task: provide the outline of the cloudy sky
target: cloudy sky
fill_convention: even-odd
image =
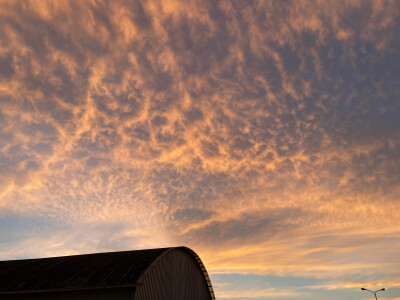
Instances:
[[[362,286],[372,289],[388,288],[379,294],[385,299],[400,299],[400,1],[217,1],[213,0],[157,1],[26,1],[0,0],[0,260],[184,245],[194,249],[203,260],[211,276],[217,299],[370,299],[372,295],[361,291]]]

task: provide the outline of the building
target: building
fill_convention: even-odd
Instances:
[[[102,253],[48,258],[5,261],[0,261],[0,300],[40,299],[47,300],[59,299],[68,300],[94,299],[99,300],[153,300],[205,300],[215,299],[213,289],[205,267],[196,253],[190,249],[185,247]]]

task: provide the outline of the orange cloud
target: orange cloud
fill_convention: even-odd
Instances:
[[[32,218],[66,226],[48,233],[47,250],[42,250],[43,241],[38,235],[2,245],[1,256],[35,256],[105,250],[117,248],[152,247],[173,244],[186,244],[199,250],[212,273],[292,274],[335,278],[330,282],[342,282],[346,274],[367,273],[372,283],[374,274],[392,280],[399,263],[395,251],[399,241],[399,148],[397,41],[399,7],[396,1],[350,2],[346,5],[319,1],[285,3],[263,2],[237,3],[233,2],[161,1],[128,2],[124,1],[24,2],[3,1],[0,5],[2,34],[0,47],[0,217]],[[257,297],[267,291],[261,288],[251,294],[239,293],[240,297]],[[382,264],[388,269],[385,276],[372,270]],[[281,291],[268,291],[278,297],[295,295]],[[79,236],[78,224],[92,233]],[[103,239],[103,234],[116,235],[115,239]],[[15,249],[25,249],[31,244],[31,253]]]

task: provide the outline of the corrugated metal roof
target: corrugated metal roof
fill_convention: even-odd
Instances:
[[[135,286],[138,280],[150,265],[161,255],[165,252],[175,248],[162,248],[156,249],[102,253],[48,258],[4,261],[0,261],[0,294],[11,293],[66,290],[83,289],[90,289]]]

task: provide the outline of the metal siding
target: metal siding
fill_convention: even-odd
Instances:
[[[123,288],[121,289],[107,289],[72,291],[49,292],[39,293],[30,293],[10,294],[6,294],[0,295],[0,300],[133,300],[135,292],[134,288]]]
[[[0,294],[14,292],[45,292],[67,290],[106,288],[117,288],[121,287],[134,286],[136,282],[141,276],[156,259],[171,248],[165,248],[163,249],[156,249],[116,252],[70,256],[49,258],[6,261],[0,261]]]
[[[200,265],[192,254],[182,248],[177,248],[163,255],[160,259],[145,276],[140,284],[137,288],[134,300],[207,300],[214,299],[211,295],[205,278]]]
[[[200,267],[204,277],[204,281],[205,280],[212,300],[215,300],[215,296],[211,282],[207,271],[202,261],[198,255],[192,249],[185,247],[182,248],[184,249],[188,252],[195,258],[197,262],[199,267]]]
[[[206,270],[200,258],[191,249],[183,247],[170,248],[104,253],[51,258],[9,261],[0,262],[0,300],[39,299],[49,300],[58,299],[90,299],[109,300],[113,299],[164,300],[215,300],[213,289]],[[123,291],[131,290],[127,297]],[[137,296],[133,296],[135,287]]]

